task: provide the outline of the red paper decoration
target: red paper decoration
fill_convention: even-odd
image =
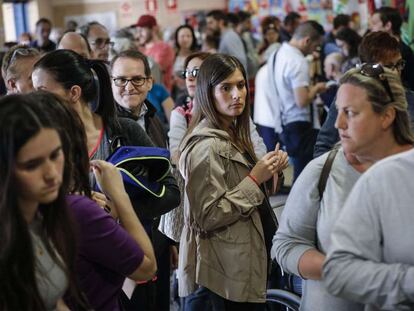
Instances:
[[[166,8],[169,10],[176,10],[177,8],[177,0],[165,0]]]
[[[158,5],[157,0],[145,0],[145,7],[147,11],[147,12],[151,13],[155,13],[158,9]]]

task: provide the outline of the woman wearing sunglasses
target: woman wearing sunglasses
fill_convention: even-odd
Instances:
[[[331,244],[331,231],[349,193],[361,174],[376,162],[386,157],[411,149],[414,141],[411,131],[404,89],[398,75],[378,64],[364,64],[359,68],[351,69],[341,79],[336,102],[338,113],[335,125],[339,132],[341,145],[333,160],[322,196],[319,194],[318,185],[321,179],[321,173],[330,153],[326,153],[310,162],[296,182],[288,198],[282,217],[279,229],[273,240],[272,257],[276,259],[284,270],[304,278],[301,310],[363,310],[364,306],[358,303],[335,297],[328,293],[322,281],[322,266],[325,260],[325,255]]]

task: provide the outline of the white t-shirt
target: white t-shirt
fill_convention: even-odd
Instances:
[[[303,108],[299,107],[295,100],[294,93],[294,89],[301,87],[306,87],[310,85],[309,69],[308,62],[300,50],[285,42],[279,50],[275,64],[276,86],[279,94],[281,105],[281,110],[282,124],[284,125],[298,121],[306,121],[311,122],[310,109],[308,106]]]
[[[259,125],[268,127],[273,128],[275,127],[275,117],[280,117],[275,115],[275,112],[272,105],[277,104],[272,102],[271,95],[269,91],[267,80],[268,80],[268,66],[264,64],[258,71],[255,78],[255,84],[254,109],[254,122]]]

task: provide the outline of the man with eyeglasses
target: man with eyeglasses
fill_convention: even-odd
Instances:
[[[362,63],[376,64],[377,63],[394,71],[400,75],[405,67],[405,61],[402,57],[398,40],[387,32],[381,31],[376,32],[371,32],[364,37],[359,47],[358,54]],[[330,107],[327,118],[321,128],[316,141],[314,152],[314,157],[317,157],[330,150],[339,140],[339,136],[338,131],[335,127],[335,123],[338,113],[336,106],[333,101]],[[408,109],[414,128],[414,92],[406,88],[406,97],[408,105]]]
[[[80,31],[87,39],[91,47],[91,59],[97,59],[105,61],[108,61],[109,53],[110,48],[113,46],[113,42],[111,41],[109,36],[108,31],[105,26],[95,21],[86,24],[81,27]]]
[[[146,56],[139,51],[127,50],[118,54],[111,60],[112,87],[114,98],[117,104],[118,112],[119,116],[133,119],[144,129],[153,142],[158,147],[167,148],[167,137],[163,126],[160,120],[157,116],[155,107],[147,100],[147,96],[154,84],[149,64]],[[158,231],[154,230],[148,233],[153,243],[157,260],[158,271],[155,285],[151,280],[146,283],[137,285],[130,300],[122,301],[126,310],[169,310],[170,246],[172,241]],[[157,219],[141,219],[145,223],[151,222],[151,228],[158,228]]]
[[[2,74],[7,90],[7,94],[22,93],[27,93],[33,90],[32,80],[31,77],[33,66],[40,58],[40,52],[36,49],[21,45],[16,45],[7,52],[3,58],[2,67]]]

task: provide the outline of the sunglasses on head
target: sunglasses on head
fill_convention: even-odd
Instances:
[[[14,51],[9,59],[7,66],[5,67],[6,69],[7,70],[10,66],[12,64],[21,56],[22,57],[35,56],[39,53],[34,48],[26,47],[21,47],[14,50]]]
[[[378,64],[372,63],[363,63],[360,67],[360,73],[365,76],[369,77],[374,78],[380,81],[387,93],[390,99],[390,103],[394,101],[394,97],[392,92],[388,81],[385,75],[385,72],[383,66],[377,63]]]
[[[195,78],[198,76],[199,68],[193,68],[192,70],[186,69],[188,70],[183,70],[181,73],[181,77],[184,79],[188,78],[189,76],[190,78],[190,75]]]

